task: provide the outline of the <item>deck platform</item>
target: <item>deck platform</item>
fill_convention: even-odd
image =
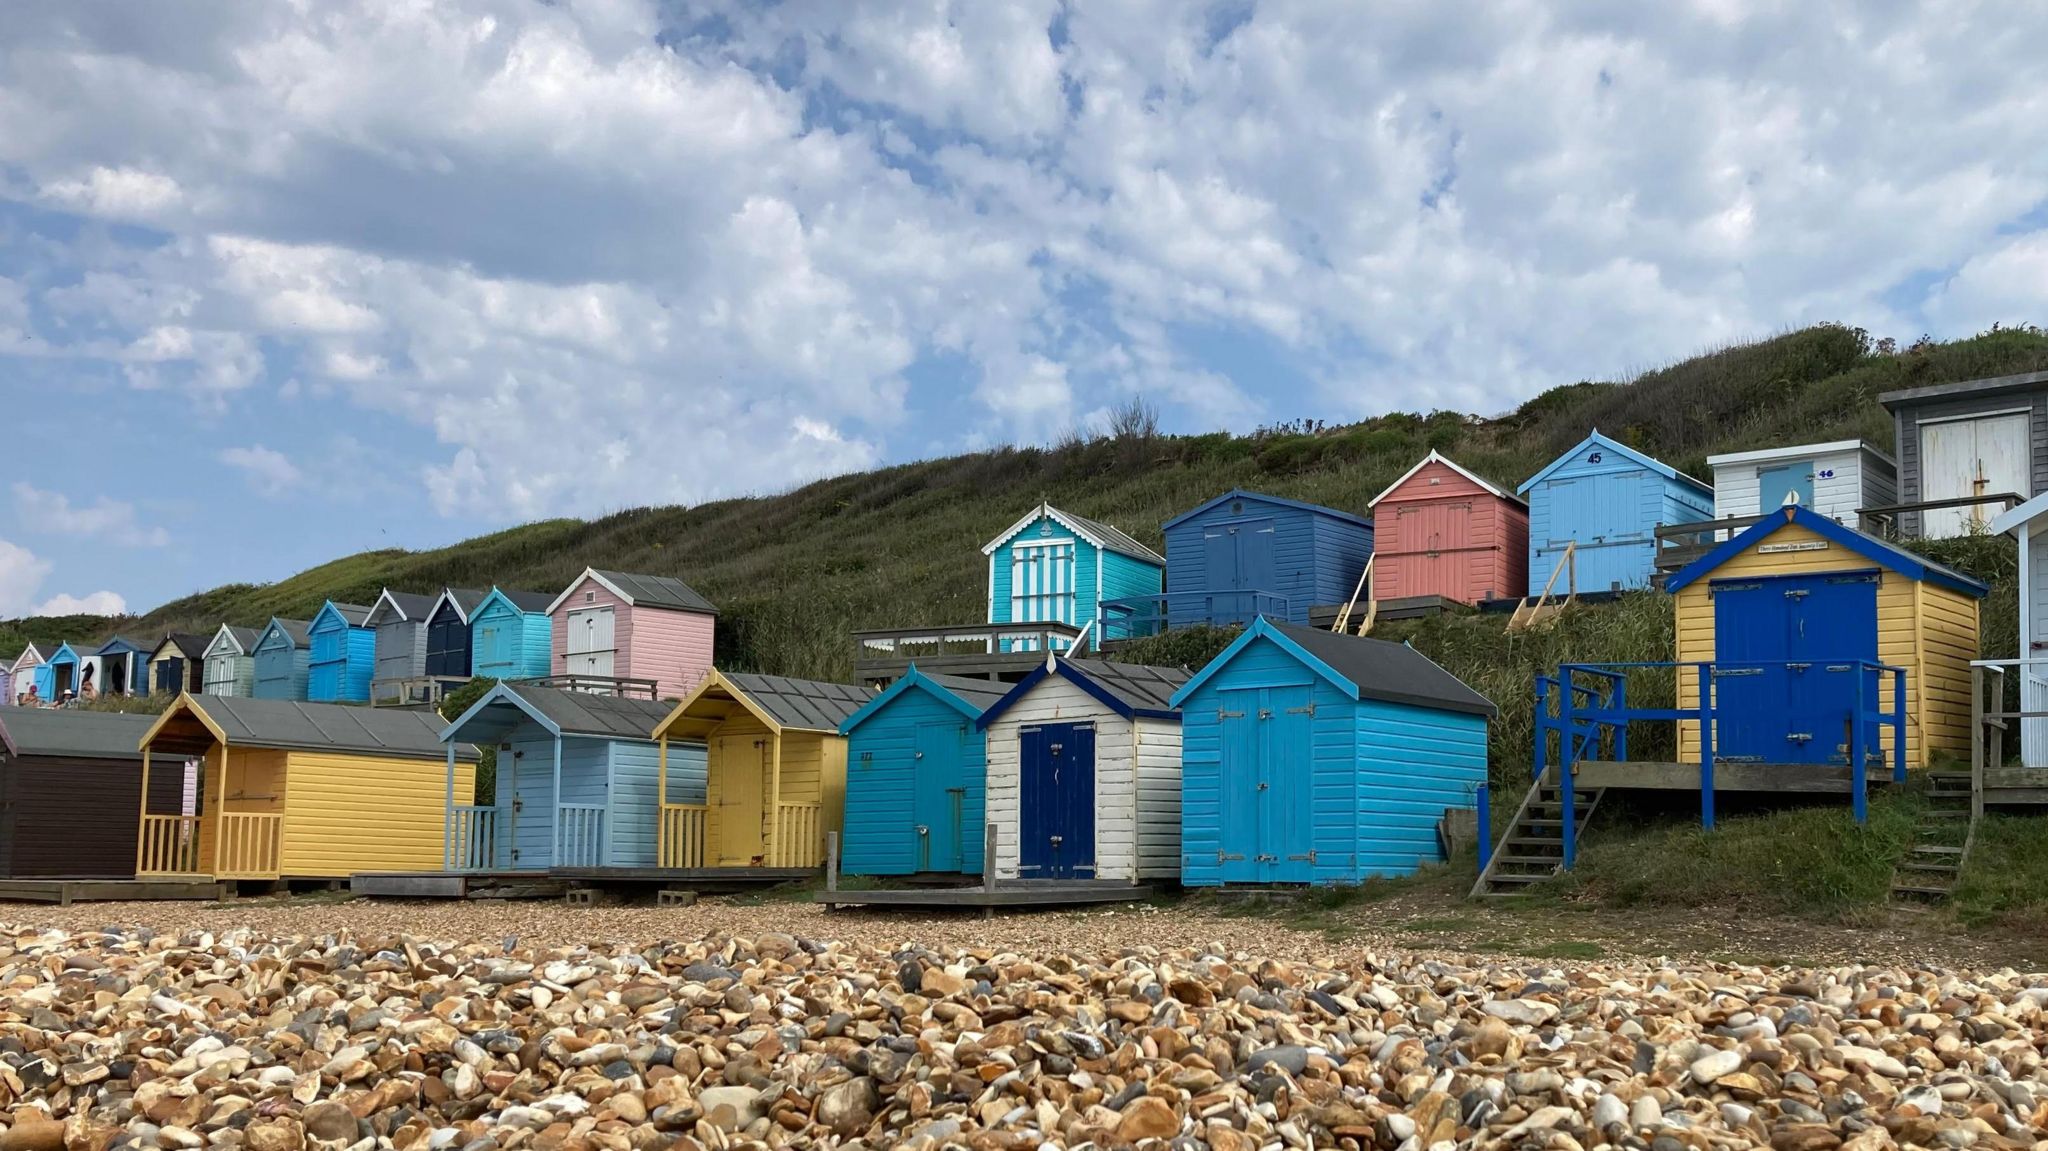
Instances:
[[[1984,804],[1988,807],[2048,806],[2048,768],[2031,768],[2016,766],[1986,768],[1983,773]]]
[[[1853,773],[1847,765],[1771,764],[1723,760],[1714,767],[1714,785],[1716,792],[1845,795],[1853,793]],[[1699,791],[1700,787],[1700,764],[1678,762],[1581,760],[1573,774],[1574,787],[1584,789]],[[1873,786],[1887,779],[1886,769],[1873,764],[1867,775]]]
[[[75,902],[149,901],[212,901],[222,899],[227,893],[222,882],[210,879],[0,879],[0,902],[45,903],[68,906]]]
[[[1451,612],[1467,612],[1472,610],[1468,605],[1441,596],[1430,595],[1377,600],[1376,621],[1384,621],[1423,618]],[[1325,630],[1331,629],[1346,606],[1342,604],[1312,605],[1309,609],[1309,626]],[[1361,599],[1352,606],[1351,619],[1355,625],[1368,611],[1367,601]]]
[[[566,891],[568,883],[538,871],[458,872],[441,871],[437,872],[376,872],[358,873],[350,877],[350,889],[355,895],[374,898],[425,899],[505,899],[558,898]]]
[[[977,883],[970,886],[850,890],[846,889],[821,891],[812,900],[827,907],[912,908],[918,909],[955,908],[986,911],[1001,908],[1049,908],[1135,902],[1148,899],[1158,893],[1155,885],[1108,880],[1029,880],[1000,882],[993,887]]]
[[[546,873],[549,879],[563,882],[571,886],[636,888],[643,887],[681,888],[704,893],[748,891],[818,878],[822,872],[817,868],[739,867],[692,868],[589,867],[585,868],[555,868]]]

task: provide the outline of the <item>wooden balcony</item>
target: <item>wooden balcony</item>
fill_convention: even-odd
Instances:
[[[824,849],[822,805],[817,803],[783,803],[777,805],[773,836],[767,866],[781,868],[814,868],[822,865]]]
[[[1069,651],[1082,634],[1082,628],[1058,622],[1034,622],[1018,624],[945,625],[872,630],[855,632],[855,675],[864,682],[886,684],[904,676],[913,663],[925,672],[1015,682],[1043,663],[1049,651]]]
[[[1655,530],[1655,566],[1658,571],[1667,573],[1679,570],[1708,553],[1719,544],[1765,518],[1760,515],[1699,521],[1657,526]]]
[[[377,679],[372,681],[369,702],[374,706],[432,707],[439,704],[444,697],[470,681],[465,677],[422,676],[416,677]]]
[[[705,866],[707,806],[699,804],[667,804],[662,807],[660,816],[657,863],[659,867],[677,869],[701,868]]]
[[[220,812],[216,818],[219,841],[216,852],[215,876],[224,879],[274,879],[279,876],[282,814],[272,813]]]
[[[1999,514],[2025,502],[2026,497],[2013,491],[1965,497],[1887,505],[1858,509],[1858,527],[1865,532],[1890,538],[1916,538],[1924,535],[1923,520],[1913,518],[1908,531],[1906,518],[1923,512],[1964,508],[1982,508],[1987,510],[1975,517],[1986,525]]]
[[[599,867],[604,861],[604,828],[606,809],[604,804],[563,804],[557,806],[555,833],[555,850],[552,867]]]
[[[137,872],[139,876],[162,875],[202,875],[200,844],[200,817],[181,815],[142,815],[139,829]]]
[[[608,695],[653,700],[658,698],[658,680],[643,678],[564,674],[513,681],[523,685],[600,695]]]
[[[265,812],[222,812],[209,815],[143,815],[138,830],[138,876],[179,876],[206,875],[222,879],[276,879],[280,873],[282,814]]]

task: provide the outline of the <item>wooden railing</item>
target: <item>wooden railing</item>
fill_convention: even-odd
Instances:
[[[449,811],[444,862],[449,870],[478,871],[492,870],[496,867],[495,832],[498,812],[496,806],[459,805]]]
[[[1659,525],[1654,529],[1655,549],[1655,566],[1660,571],[1677,571],[1711,551],[1718,543],[1761,521],[1765,517],[1758,515]]]
[[[274,813],[221,812],[217,817],[219,838],[214,874],[223,878],[275,879],[279,873],[282,815]]]
[[[138,874],[196,874],[200,872],[200,817],[183,815],[142,815],[139,829]]]
[[[656,679],[644,678],[564,674],[511,681],[532,686],[601,695],[615,695],[627,698],[657,699],[659,684]]]
[[[557,806],[555,851],[553,865],[559,867],[596,867],[603,863],[603,841],[605,806],[600,804],[565,804]]]
[[[660,816],[657,865],[664,868],[700,868],[705,866],[706,824],[708,809],[705,805],[667,804],[662,807]]]
[[[768,866],[789,868],[814,867],[822,863],[823,841],[822,805],[815,803],[784,803],[777,805],[773,839]]]
[[[468,682],[467,678],[443,676],[420,676],[414,677],[376,679],[372,681],[369,701],[372,706],[393,705],[401,706],[436,705],[448,694]]]
[[[1857,512],[1860,528],[1867,533],[1897,537],[1906,533],[1900,532],[1899,521],[1903,516],[1931,511],[1986,507],[1996,509],[1988,514],[1973,514],[1967,518],[1979,526],[1986,524],[1998,514],[2024,503],[2026,498],[2015,491],[1860,508]],[[1913,536],[1925,536],[1924,517]]]

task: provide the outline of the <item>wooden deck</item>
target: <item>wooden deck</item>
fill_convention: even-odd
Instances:
[[[2048,768],[2009,767],[1987,768],[1983,771],[1984,805],[1989,807],[2048,806]]]
[[[1850,795],[1853,790],[1853,773],[1847,765],[1771,764],[1723,761],[1714,766],[1714,787],[1716,792]],[[1572,779],[1575,789],[1591,789],[1700,791],[1700,767],[1699,763],[1583,760],[1578,763]],[[1866,776],[1873,786],[1889,779],[1889,770],[1873,764]]]
[[[217,901],[227,894],[222,883],[209,879],[0,879],[0,902],[45,903],[67,906],[75,902],[145,901]]]
[[[350,877],[350,889],[355,895],[373,898],[424,899],[515,899],[560,897],[569,884],[538,871],[462,872],[380,872],[358,873]]]
[[[735,867],[731,868],[663,868],[596,867],[592,868],[556,868],[546,873],[548,878],[574,886],[595,887],[637,887],[654,886],[687,889],[700,892],[732,892],[758,889],[817,878],[821,874],[818,868]]]
[[[812,900],[827,907],[915,908],[919,909],[952,908],[986,911],[1002,908],[1049,908],[1143,901],[1157,894],[1156,886],[1148,884],[1135,885],[1121,881],[1050,880],[998,882],[994,887],[977,884],[969,886],[821,891]]]
[[[1375,619],[1379,621],[1413,619],[1439,615],[1447,612],[1461,612],[1473,610],[1467,605],[1441,596],[1432,595],[1379,600]],[[1309,609],[1309,623],[1311,627],[1327,630],[1332,628],[1346,605],[1340,604],[1312,605]],[[1363,617],[1367,609],[1366,601],[1360,599],[1352,609],[1352,618],[1354,622]]]

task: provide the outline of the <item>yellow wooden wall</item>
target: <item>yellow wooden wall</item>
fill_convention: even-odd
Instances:
[[[287,783],[287,755],[279,750],[229,747],[224,750],[218,746],[202,760],[203,779],[201,809],[207,817],[200,820],[199,868],[202,873],[212,873],[217,860],[211,815],[218,810],[246,813],[275,813],[283,810]],[[152,770],[182,770],[182,762],[172,757],[153,760]]]
[[[285,876],[343,877],[363,870],[440,870],[444,865],[447,785],[445,760],[401,759],[291,751],[288,757],[280,871]],[[457,763],[455,793],[459,799],[474,793],[474,764]]]
[[[741,711],[714,727],[706,738],[707,760],[706,866],[747,866],[756,857],[765,857],[768,831],[772,825],[775,794],[770,776],[774,761],[770,730],[751,714]],[[803,731],[785,731],[781,737],[780,800],[784,803],[819,803],[825,832],[842,831],[846,780],[847,740],[842,736]],[[760,768],[761,818],[758,825],[732,841],[745,846],[728,849],[725,837],[728,804],[727,781],[734,773],[752,771],[753,754],[758,754]],[[762,741],[758,753],[741,754],[736,764],[721,743],[727,740]]]
[[[1729,559],[1708,575],[1675,593],[1676,659],[1682,663],[1715,659],[1714,608],[1709,589],[1713,580],[1879,569],[1878,612],[1879,659],[1907,671],[1907,760],[1910,767],[1925,767],[1931,749],[1965,753],[1969,745],[1969,664],[1978,650],[1978,601],[1966,595],[1909,578],[1794,523],[1760,538],[1759,544],[1824,542],[1825,549],[1760,554],[1753,547]],[[1700,754],[1697,722],[1680,723],[1680,760],[1695,763]],[[1698,706],[1697,673],[1679,668],[1678,702],[1681,708]],[[1884,698],[1878,710],[1890,711],[1889,677],[1880,679]],[[1881,728],[1881,743],[1888,757],[1893,743],[1890,728]]]

